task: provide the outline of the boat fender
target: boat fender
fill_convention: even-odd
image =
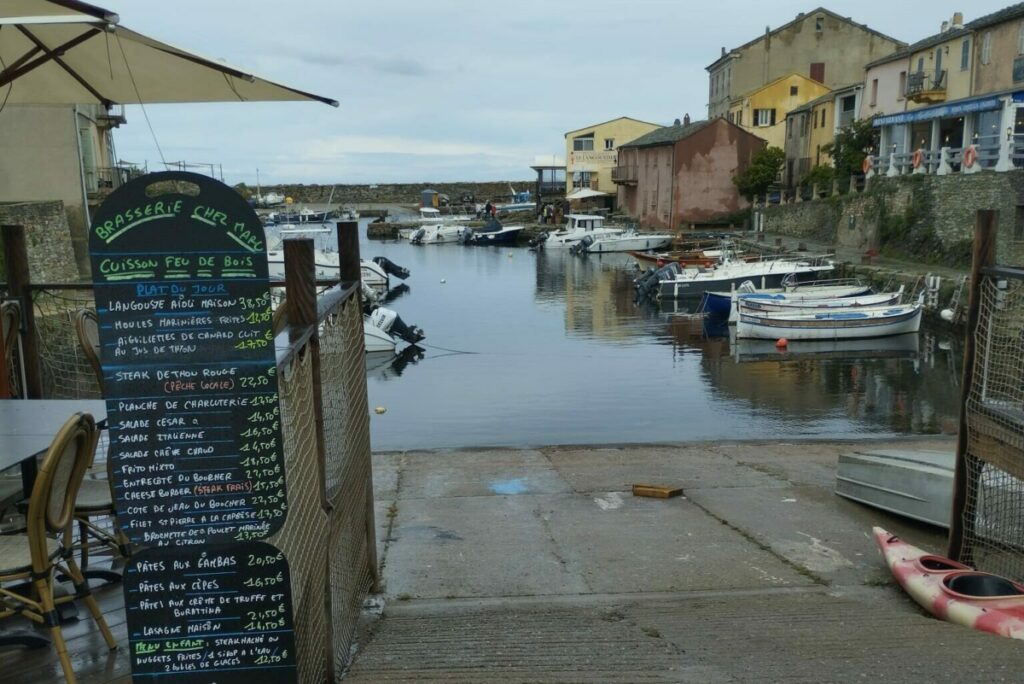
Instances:
[[[917,169],[922,165],[924,158],[924,154],[922,149],[917,149],[913,154],[912,158],[912,162],[913,168]]]
[[[975,145],[970,145],[963,151],[963,163],[966,168],[972,168],[977,160],[977,150]]]
[[[785,338],[779,338],[776,342],[776,348],[781,350],[788,348],[788,340]]]

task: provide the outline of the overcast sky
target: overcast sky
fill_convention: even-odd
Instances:
[[[165,159],[220,163],[227,181],[254,183],[258,167],[262,182],[349,183],[530,179],[534,154],[564,154],[564,132],[624,115],[665,125],[688,112],[696,120],[707,112],[707,66],[724,47],[732,48],[817,6],[797,0],[705,2],[686,0],[345,0],[89,0],[120,14],[123,25],[176,45],[241,66],[261,76],[341,101],[338,109],[317,103],[251,103],[148,106],[147,110]],[[966,22],[1010,4],[1005,0],[836,0],[826,8],[908,43],[937,32],[942,21],[961,9]],[[127,124],[116,133],[118,158],[161,169],[160,158],[139,107],[130,107]]]

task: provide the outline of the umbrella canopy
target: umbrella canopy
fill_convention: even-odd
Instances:
[[[156,40],[120,26],[118,14],[75,0],[4,0],[0,18],[0,98],[10,104],[136,104],[202,102],[315,100],[338,107],[335,100],[306,92],[260,78],[241,69]]]
[[[596,197],[607,196],[609,193],[594,190],[587,188],[580,188],[567,195],[566,199],[571,201],[576,200],[581,200]]]

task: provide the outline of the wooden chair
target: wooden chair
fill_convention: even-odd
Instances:
[[[75,501],[87,467],[92,458],[97,438],[97,430],[92,415],[78,412],[68,420],[56,435],[41,464],[33,489],[28,510],[26,534],[0,536],[0,618],[21,615],[48,627],[67,682],[73,684],[76,680],[60,626],[57,605],[78,599],[83,601],[95,620],[108,647],[113,651],[117,644],[75,560],[72,549]],[[76,593],[58,599],[54,597],[55,575],[58,571],[72,580]],[[14,591],[10,584],[30,582],[34,592],[33,597]]]
[[[90,551],[97,545],[110,548],[115,554],[127,559],[131,552],[129,542],[118,526],[111,487],[111,464],[108,458],[104,467],[98,467],[91,463],[79,492],[75,513],[79,526],[79,542],[76,548],[80,552],[81,568],[89,574],[109,582],[120,581],[120,575],[115,572],[88,569]],[[92,308],[78,310],[75,317],[75,329],[83,353],[94,372],[102,394],[105,389],[101,363],[97,313]],[[97,520],[110,520],[111,530],[97,524]]]

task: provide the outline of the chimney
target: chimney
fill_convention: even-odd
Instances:
[[[691,122],[690,116],[687,112],[684,116],[683,121],[683,125],[685,126],[689,126]]]
[[[944,33],[948,31],[949,29],[949,22],[947,21],[942,21],[940,29],[940,33]]]
[[[724,57],[726,56],[726,49],[723,45],[723,47],[721,47],[721,56]]]
[[[952,28],[958,29],[963,27],[963,16],[962,12],[954,12],[952,20]]]

